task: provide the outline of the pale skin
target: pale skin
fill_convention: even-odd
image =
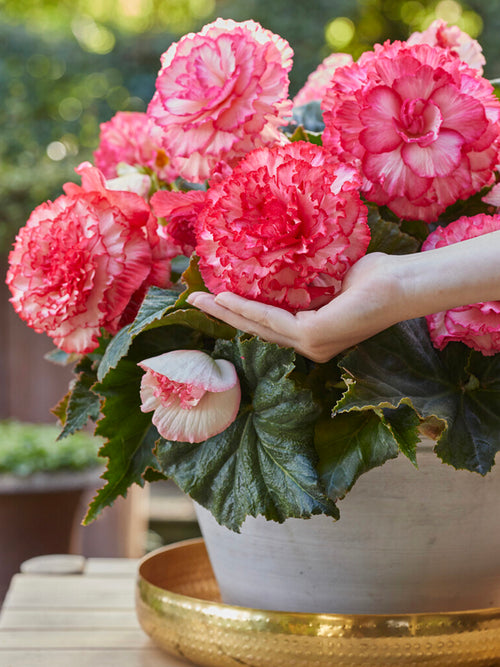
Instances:
[[[374,253],[364,256],[346,273],[341,293],[326,305],[314,311],[301,311],[294,315],[282,309],[250,300],[229,292],[224,292],[215,296],[205,292],[194,292],[187,298],[190,304],[237,328],[283,346],[292,347],[301,354],[316,362],[325,362],[344,350],[399,322],[460,306],[479,302],[500,300],[500,230],[458,243],[426,252],[398,256]]]

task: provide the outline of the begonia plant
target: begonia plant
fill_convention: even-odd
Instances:
[[[74,363],[75,380],[55,411],[63,425],[62,438],[96,421],[96,433],[106,439],[100,454],[109,460],[104,482],[89,509],[87,522],[135,483],[170,479],[229,528],[237,531],[248,514],[274,520],[323,514],[339,518],[339,503],[360,475],[401,454],[418,466],[418,442],[422,432],[436,439],[435,452],[445,463],[483,475],[491,469],[500,444],[500,302],[474,304],[395,325],[324,363],[313,362],[292,350],[243,333],[193,307],[186,299],[193,291],[228,291],[294,312],[319,308],[339,294],[346,272],[366,253],[404,254],[425,251],[499,229],[500,104],[492,84],[484,78],[481,46],[458,28],[439,21],[405,41],[377,45],[354,62],[347,54],[331,54],[291,101],[288,88],[293,53],[287,41],[252,21],[217,20],[196,33],[184,36],[163,54],[153,97],[145,114],[120,112],[103,125],[93,164],[80,164],[81,185],[65,184],[63,196],[38,206],[16,238],[7,278],[15,310],[32,328],[51,337],[57,349],[49,357],[57,363]]]

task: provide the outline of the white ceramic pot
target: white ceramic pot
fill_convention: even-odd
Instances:
[[[432,451],[434,442],[428,441],[419,446],[417,471],[403,455],[362,476],[339,506],[341,517],[337,523],[324,515],[307,519],[289,519],[281,525],[261,518],[247,518],[239,535],[220,526],[205,509],[197,506],[197,515],[223,599],[227,603],[255,608],[320,613],[404,613],[448,611],[500,607],[500,466],[484,477],[467,471],[458,471],[442,463]]]

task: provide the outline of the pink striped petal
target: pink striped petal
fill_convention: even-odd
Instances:
[[[385,192],[392,198],[399,196],[406,196],[412,200],[419,198],[428,190],[431,182],[428,178],[421,177],[414,173],[405,163],[401,156],[401,150],[396,150],[391,152],[378,154],[374,153],[367,153],[363,161],[364,174],[374,183],[380,183],[383,187]]]
[[[449,176],[460,163],[462,156],[461,150],[463,143],[463,139],[461,135],[456,132],[447,130],[442,130],[436,140],[432,143],[426,146],[421,146],[416,143],[408,143],[403,146],[401,151],[401,155],[406,165],[417,175],[423,178],[430,178],[438,176]]]
[[[361,111],[360,118],[365,128],[360,134],[360,143],[370,152],[380,153],[394,150],[400,145],[401,139],[396,130],[394,121],[399,118],[401,99],[393,90],[386,86],[377,86],[367,95],[366,100],[368,107]]]

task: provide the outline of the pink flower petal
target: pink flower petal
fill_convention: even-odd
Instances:
[[[454,130],[462,135],[464,142],[468,144],[477,140],[487,129],[488,123],[483,106],[481,102],[468,95],[462,95],[455,86],[447,85],[434,92],[433,97],[433,101],[440,108],[443,119],[443,128]]]
[[[88,353],[96,348],[102,328],[114,335],[128,316],[133,319],[137,311],[136,295],[142,290],[154,271],[155,259],[147,230],[151,213],[145,201],[136,193],[108,190],[102,173],[84,162],[78,169],[82,176],[82,186],[67,184],[64,189],[69,193],[36,208],[25,226],[19,233],[9,258],[10,266],[7,277],[15,310],[35,331],[47,333],[58,347],[70,353]]]
[[[395,120],[399,118],[401,103],[400,97],[390,88],[386,86],[376,86],[366,97],[367,108],[363,109],[360,114],[360,118],[366,128],[360,134],[359,140],[366,149],[375,153],[379,153],[391,151],[397,148],[402,141],[396,130]]]
[[[214,359],[204,352],[197,350],[175,350],[141,361],[139,365],[145,370],[149,369],[179,383],[187,383],[204,389],[209,392],[224,392],[234,387],[239,382],[234,366],[228,361],[220,359]]]
[[[496,301],[468,305],[433,314],[427,317],[430,336],[434,346],[441,350],[451,341],[458,341],[488,356],[500,351],[500,302]],[[423,251],[439,248],[500,229],[500,215],[493,215],[479,214],[472,217],[463,216],[445,227],[438,227],[427,238],[422,247]]]
[[[446,130],[442,130],[436,140],[432,143],[426,146],[421,146],[416,143],[409,143],[404,145],[401,150],[401,156],[408,167],[418,176],[425,178],[450,175],[456,167],[460,164],[462,156],[461,150],[463,143],[463,139],[461,135],[453,131]]]
[[[155,410],[152,420],[158,431],[165,439],[183,442],[202,442],[223,431],[233,422],[237,415],[241,396],[239,383],[237,385],[226,391],[216,393],[206,392],[196,407],[188,410],[181,408],[179,404],[166,407],[160,406]]]
[[[324,147],[347,163],[360,165],[363,178],[362,192],[369,201],[387,206],[401,218],[433,222],[451,204],[460,199],[465,199],[493,182],[496,164],[500,161],[500,104],[489,82],[460,60],[448,49],[422,43],[411,45],[401,42],[386,42],[363,54],[355,64],[335,70],[322,104],[325,129],[323,136]],[[389,127],[389,119],[393,122],[396,133],[405,146],[397,145],[395,135]],[[379,94],[378,89],[391,91],[380,96],[381,106],[373,105]],[[395,101],[398,96],[401,101],[397,114]]]
[[[300,141],[280,146],[259,149],[248,153],[227,178],[211,185],[205,205],[198,216],[196,233],[200,272],[211,293],[229,290],[241,295],[285,308],[293,312],[313,307],[323,299],[331,298],[340,291],[341,279],[350,266],[366,252],[370,235],[366,220],[366,210],[359,197],[360,177],[354,169],[329,156],[325,150],[307,142]]]
[[[500,207],[500,182],[499,184],[494,185],[490,192],[482,198],[482,201],[486,203],[496,207]]]
[[[421,177],[413,172],[413,170],[407,166],[401,156],[401,149],[387,153],[367,153],[363,162],[364,172],[369,179],[375,182],[379,182],[391,198],[398,196],[405,196],[412,200],[420,197],[427,191],[431,182],[428,178]]]
[[[180,170],[180,175],[194,182],[201,182],[210,177],[214,168],[221,162],[231,165],[252,148],[274,143],[277,139],[278,128],[286,123],[286,113],[291,111],[292,104],[288,97],[288,72],[291,67],[292,51],[286,41],[252,21],[239,22],[219,19],[205,26],[199,33],[185,35],[162,56],[162,66],[156,82],[156,92],[148,108],[148,114],[162,130],[162,140],[173,165]]]

